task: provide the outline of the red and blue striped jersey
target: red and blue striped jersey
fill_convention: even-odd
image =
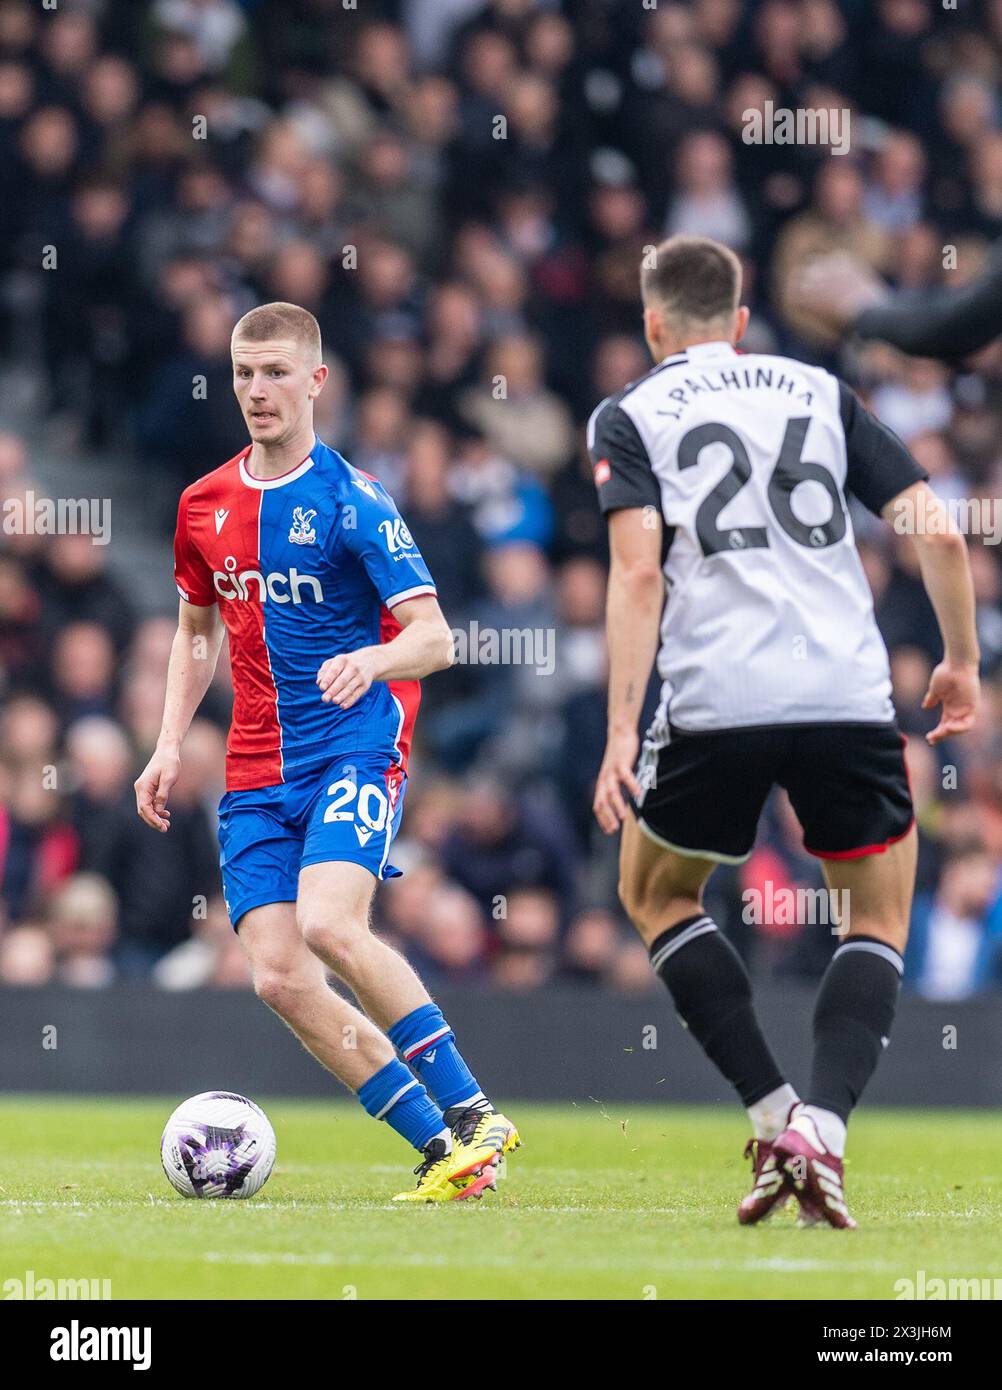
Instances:
[[[378,682],[348,711],[322,702],[315,676],[325,659],[392,639],[401,629],[391,609],[410,597],[436,594],[435,584],[399,512],[383,486],[317,439],[310,455],[289,473],[268,480],[253,477],[246,466],[251,447],[186,488],[180,499],[175,544],[175,576],[179,594],[194,606],[218,605],[228,634],[235,702],[227,747],[227,789],[238,790],[278,784],[292,768],[359,750],[383,751],[405,769],[420,696],[419,681]]]

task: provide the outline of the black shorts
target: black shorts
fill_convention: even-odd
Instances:
[[[762,809],[773,785],[784,787],[804,831],[804,846],[811,854],[828,859],[852,858],[880,852],[909,832],[914,816],[904,754],[905,741],[895,724],[822,723],[689,733],[669,728],[669,741],[659,749],[646,744],[637,771],[643,794],[634,807],[641,829],[657,842],[683,853],[722,862],[741,862],[751,854]]]

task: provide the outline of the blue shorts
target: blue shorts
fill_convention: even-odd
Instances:
[[[407,777],[389,754],[355,752],[318,765],[290,771],[286,782],[261,788],[226,792],[219,805],[220,864],[227,910],[234,927],[249,909],[271,903],[297,900],[299,871],[309,864],[345,860],[360,864],[381,880],[401,874],[388,860],[390,846],[400,825]]]

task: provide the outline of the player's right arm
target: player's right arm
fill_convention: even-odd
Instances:
[[[138,815],[151,827],[164,832],[169,829],[171,815],[165,804],[179,773],[181,745],[196,711],[210,684],[216,667],[224,630],[217,606],[198,606],[181,599],[179,605],[178,628],[173,641],[168,668],[162,726],[153,755],[135,784]]]
[[[193,717],[212,679],[223,637],[223,626],[217,604],[212,571],[192,535],[188,509],[197,483],[181,494],[174,540],[174,573],[180,599],[178,624],[169,661],[162,728],[153,755],[135,784],[138,815],[151,827],[165,833],[171,823],[166,801],[179,773],[181,744]]]
[[[633,768],[639,752],[638,722],[657,652],[665,589],[660,557],[662,530],[660,511],[631,509],[613,511],[609,521],[610,567],[607,595],[606,629],[609,661],[607,741],[594,792],[593,811],[603,831],[612,835],[627,815],[627,806],[621,789],[625,786],[635,799],[642,793]]]
[[[966,541],[939,498],[925,482],[917,482],[886,505],[881,514],[895,529],[907,535],[915,548],[923,582],[937,619],[944,646],[943,660],[933,670],[922,708],[942,707],[937,727],[926,736],[930,745],[968,731],[975,721],[979,700],[979,647],[976,625],[976,604]]]
[[[642,794],[633,768],[639,751],[638,722],[656,656],[665,594],[662,548],[664,532],[660,491],[645,445],[634,422],[614,397],[608,399],[595,410],[588,425],[588,446],[594,470],[600,508],[608,519],[610,570],[607,593],[606,626],[609,662],[607,742],[594,793],[593,811],[603,831],[612,835],[627,815],[624,787],[636,799]]]

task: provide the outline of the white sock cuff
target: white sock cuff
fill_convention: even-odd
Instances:
[[[795,1090],[789,1083],[784,1083],[749,1107],[747,1111],[756,1138],[763,1140],[774,1140],[785,1128],[792,1108],[800,1100]]]
[[[844,1156],[847,1126],[840,1116],[822,1107],[805,1104],[799,1107],[798,1113],[813,1121],[819,1137],[829,1152],[839,1158]]]

